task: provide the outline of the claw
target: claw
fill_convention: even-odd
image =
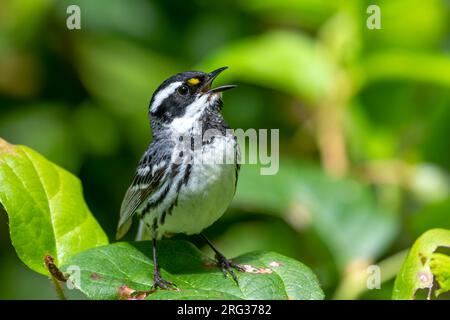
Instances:
[[[237,264],[232,262],[231,260],[226,259],[223,255],[219,254],[216,254],[215,257],[216,258],[218,267],[221,269],[225,277],[229,276],[227,275],[229,274],[233,279],[236,283],[238,285],[240,284],[239,283],[236,275],[233,269],[235,269],[239,271],[244,271],[244,268]]]
[[[154,277],[154,283],[152,289],[155,290],[158,288],[160,288],[164,290],[178,290],[177,286],[172,282],[167,280],[163,279],[160,273],[161,272],[155,272]]]

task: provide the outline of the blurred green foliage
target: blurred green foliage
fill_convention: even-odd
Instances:
[[[227,255],[238,255],[251,250],[272,250],[298,259],[310,266],[318,276],[327,298],[391,298],[394,275],[399,271],[407,249],[421,233],[432,228],[449,228],[450,112],[450,6],[446,0],[421,1],[415,0],[379,1],[382,30],[368,30],[366,8],[373,2],[362,0],[332,1],[319,0],[175,1],[119,0],[5,0],[0,3],[0,136],[12,143],[26,144],[80,177],[89,207],[112,240],[117,221],[120,202],[133,174],[137,161],[151,139],[147,114],[148,101],[159,83],[173,73],[193,69],[209,70],[224,65],[231,67],[220,81],[238,83],[240,88],[225,95],[224,115],[233,128],[280,128],[280,173],[274,176],[260,176],[255,166],[243,166],[235,201],[227,214],[207,231]],[[44,278],[25,269],[14,253],[9,240],[6,214],[0,216],[0,298],[55,298]],[[359,277],[371,263],[382,267],[382,290],[368,290]],[[66,7],[77,3],[81,9],[81,30],[67,30],[66,25]],[[200,245],[196,237],[188,239]]]

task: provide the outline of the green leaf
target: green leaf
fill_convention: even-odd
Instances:
[[[296,260],[271,252],[254,252],[243,255],[233,260],[254,272],[236,272],[239,280],[239,286],[229,277],[225,278],[222,272],[214,265],[214,261],[208,258],[189,242],[168,240],[158,243],[158,257],[164,278],[175,283],[181,291],[157,291],[148,295],[147,299],[323,299],[323,294],[316,277],[310,269]],[[150,290],[152,285],[153,264],[151,242],[121,242],[106,246],[91,249],[74,256],[61,269],[69,272],[71,281],[84,293],[91,299],[118,299],[120,287],[126,286],[138,291]],[[80,270],[79,274],[72,270]]]
[[[398,229],[398,221],[395,216],[377,206],[372,194],[368,188],[354,180],[349,178],[336,180],[328,176],[320,169],[311,165],[282,160],[277,175],[261,175],[259,166],[242,166],[234,204],[239,207],[270,214],[279,214],[298,230],[313,227],[328,247],[335,258],[338,265],[342,270],[351,262],[362,259],[369,262],[378,257],[394,238]]]
[[[79,180],[68,172],[47,160],[42,156],[28,147],[22,146],[13,146],[0,138],[0,202],[4,207],[8,215],[10,232],[12,243],[20,259],[29,267],[39,273],[49,275],[43,261],[45,255],[51,255],[58,266],[73,255],[87,249],[108,243],[107,237],[89,210],[82,196],[82,188]]]
[[[430,268],[432,272],[435,276],[436,280],[440,287],[436,292],[436,297],[443,293],[450,291],[450,256],[440,253],[434,253],[430,262]]]
[[[440,285],[445,283],[445,286],[448,286],[448,280],[443,282],[444,270],[448,275],[448,256],[445,260],[439,255],[432,254],[440,247],[450,247],[450,230],[440,229],[433,229],[426,232],[420,237],[416,241],[412,247],[396,279],[393,292],[393,299],[399,300],[414,299],[417,290],[422,289],[427,289],[431,291],[433,284],[434,276],[436,276]]]

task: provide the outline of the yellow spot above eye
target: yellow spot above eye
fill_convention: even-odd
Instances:
[[[187,79],[187,83],[192,86],[192,85],[196,85],[201,81],[197,78],[192,78],[188,80]]]

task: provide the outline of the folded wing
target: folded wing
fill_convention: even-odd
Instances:
[[[163,185],[167,175],[167,169],[169,164],[167,160],[154,154],[153,155],[151,150],[146,152],[140,162],[132,182],[126,193],[121,206],[119,222],[116,235],[116,239],[120,239],[127,233],[131,226],[133,217],[136,212],[140,208],[142,204],[148,200],[151,195]]]

